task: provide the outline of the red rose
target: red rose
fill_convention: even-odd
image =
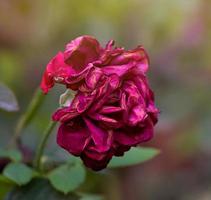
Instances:
[[[45,93],[53,86],[54,82],[59,82],[66,85],[66,87],[76,90],[77,93],[71,104],[56,111],[53,116],[53,120],[62,122],[58,132],[57,141],[60,146],[75,156],[80,156],[86,166],[96,170],[100,170],[105,168],[112,156],[121,156],[133,146],[135,146],[152,138],[153,134],[153,127],[157,121],[158,109],[155,107],[153,93],[149,87],[145,74],[148,68],[148,57],[144,49],[140,46],[133,50],[126,51],[122,48],[113,48],[113,41],[110,41],[103,49],[95,39],[89,36],[80,37],[68,44],[65,52],[60,54],[56,60],[52,61],[48,64],[41,86]]]

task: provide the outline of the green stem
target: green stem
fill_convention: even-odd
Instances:
[[[43,135],[43,137],[40,143],[36,152],[34,163],[34,167],[39,171],[41,170],[41,158],[43,154],[45,146],[46,146],[47,142],[48,139],[50,135],[56,124],[56,122],[51,121],[45,131]]]
[[[38,110],[38,109],[42,103],[44,99],[45,95],[44,96],[42,92],[39,87],[35,92],[31,101],[29,105],[26,110],[26,111],[19,119],[15,129],[15,132],[11,141],[10,145],[12,146],[17,145],[20,141],[20,136],[24,128],[30,123],[32,119],[36,114]]]

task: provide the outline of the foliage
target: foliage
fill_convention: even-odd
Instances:
[[[9,193],[5,199],[6,200],[38,200],[36,199],[43,200],[47,200],[45,199],[54,200],[79,200],[79,197],[73,194],[71,194],[65,195],[54,190],[47,180],[43,179],[34,179],[32,182],[25,186],[20,188],[21,187],[16,187]]]
[[[63,192],[65,194],[72,192],[80,186],[80,184],[84,182],[85,178],[85,171],[84,167],[80,164],[78,163],[74,163],[76,164],[66,164],[62,165],[55,169],[51,171],[48,175],[50,182],[53,186],[53,187],[59,191]]]
[[[13,111],[17,111],[19,109],[17,100],[15,96],[11,90],[7,87],[1,83],[0,84],[0,109],[2,109],[10,112]]]
[[[116,157],[112,158],[111,162],[109,163],[108,167],[112,168],[125,167],[134,165],[139,164],[148,160],[149,160],[155,156],[158,155],[159,151],[159,150],[151,148],[132,148],[131,150],[125,153],[124,157]]]
[[[12,160],[13,161],[14,161],[18,162],[22,160],[22,153],[21,155],[20,151],[14,150],[10,150],[12,149],[8,150],[0,149],[0,158],[8,158]]]
[[[3,172],[3,175],[12,181],[20,186],[29,183],[35,174],[35,172],[30,168],[24,164],[22,163],[9,163],[5,168]]]

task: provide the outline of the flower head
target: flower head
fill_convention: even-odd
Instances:
[[[96,39],[90,36],[84,36],[76,39],[67,45],[65,52],[60,54],[58,60],[53,59],[48,65],[43,77],[41,87],[45,93],[57,82],[64,84],[68,88],[74,89],[77,93],[72,101],[69,105],[59,109],[53,114],[53,120],[61,122],[57,137],[57,143],[63,148],[75,156],[80,156],[86,166],[95,170],[100,170],[106,167],[112,156],[121,156],[132,147],[149,140],[153,137],[153,128],[157,121],[158,110],[155,106],[153,93],[149,86],[146,75],[148,69],[149,61],[148,57],[143,47],[139,46],[133,50],[125,50],[122,48],[113,48],[114,41],[109,41],[105,48],[101,47]],[[60,77],[60,81],[55,81]]]

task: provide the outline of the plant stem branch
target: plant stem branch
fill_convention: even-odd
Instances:
[[[47,141],[50,135],[56,124],[56,122],[51,121],[45,131],[44,130],[43,138],[42,138],[40,143],[36,152],[34,163],[34,167],[39,171],[41,170],[41,158],[44,152],[45,147],[47,143]]]
[[[45,95],[44,96],[42,92],[39,87],[35,92],[31,101],[27,108],[25,113],[20,117],[17,123],[15,130],[15,132],[10,143],[10,146],[13,146],[18,144],[19,142],[20,144],[20,136],[24,128],[30,123],[32,119],[35,115],[37,113],[38,109],[41,105],[44,99]]]

